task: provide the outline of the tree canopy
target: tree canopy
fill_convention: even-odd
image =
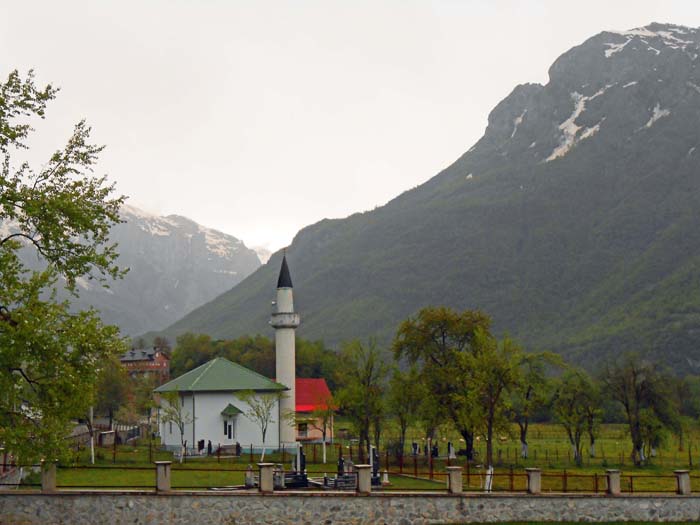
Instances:
[[[50,85],[40,88],[36,86],[32,72],[23,76],[14,70],[0,86],[0,154],[2,158],[0,173],[0,442],[24,461],[45,457],[59,457],[66,453],[66,437],[72,418],[83,416],[93,401],[95,382],[101,365],[110,356],[124,350],[116,328],[103,325],[95,311],[72,312],[68,302],[56,302],[56,290],[63,286],[76,295],[82,278],[103,283],[124,273],[116,266],[116,246],[108,243],[110,227],[118,221],[123,197],[113,197],[114,187],[102,176],[94,176],[91,172],[103,147],[89,144],[90,129],[84,121],[78,122],[63,148],[55,152],[41,168],[35,170],[29,163],[15,160],[18,151],[26,149],[34,120],[44,118],[47,104],[56,97],[57,89]],[[20,250],[33,250],[44,263],[43,270],[29,271],[20,258]]]

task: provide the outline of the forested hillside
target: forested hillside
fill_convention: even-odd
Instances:
[[[602,32],[564,54],[551,66],[547,85],[521,84],[491,112],[483,138],[443,172],[378,209],[339,220],[324,220],[300,231],[286,251],[295,285],[295,301],[302,318],[300,336],[335,344],[346,339],[375,337],[389,342],[399,322],[425,305],[447,305],[457,309],[480,309],[492,316],[496,332],[507,332],[532,349],[551,349],[591,368],[606,357],[629,349],[649,354],[679,370],[700,370],[700,117],[700,33],[696,29],[656,24],[626,32]],[[268,319],[282,253],[276,253],[269,262],[229,292],[189,314],[165,331],[170,336],[192,330],[221,338],[268,332]]]

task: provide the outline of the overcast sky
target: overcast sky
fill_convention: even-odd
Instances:
[[[700,27],[700,1],[672,1],[422,1],[216,1],[0,1],[0,75],[34,68],[39,79],[62,87],[33,143],[34,153],[54,150],[67,138],[75,121],[85,117],[93,128],[94,141],[108,145],[98,166],[136,206],[161,214],[179,214],[243,239],[247,245],[276,249],[288,244],[299,229],[324,218],[342,217],[381,205],[400,193],[426,181],[468,149],[483,133],[489,111],[520,82],[547,82],[547,69],[560,54],[604,29],[630,29],[656,21]]]

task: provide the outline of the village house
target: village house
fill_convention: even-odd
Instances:
[[[133,349],[125,353],[120,357],[120,361],[130,376],[141,375],[155,375],[158,379],[158,384],[162,384],[170,379],[170,359],[167,353],[156,347],[149,349]]]
[[[323,441],[323,420],[322,413],[326,412],[329,416],[326,421],[326,442],[332,442],[333,436],[333,411],[334,407],[331,393],[324,378],[296,378],[296,405],[297,441],[318,442]]]

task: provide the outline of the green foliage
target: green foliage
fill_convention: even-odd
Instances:
[[[267,432],[269,425],[275,422],[273,409],[278,406],[280,399],[285,395],[281,392],[257,392],[251,390],[238,392],[237,396],[248,405],[245,415],[248,419],[258,426],[261,432],[262,442],[263,447],[260,461],[264,461],[265,451],[265,443]],[[279,424],[285,424],[285,419],[294,418],[294,414],[281,414],[282,420]]]
[[[184,409],[184,402],[180,393],[175,390],[170,392],[165,392],[161,394],[161,421],[164,423],[171,423],[175,425],[180,433],[181,445],[183,449],[181,456],[181,462],[184,455],[185,441],[184,435],[186,425],[193,423],[194,419],[191,413]]]
[[[555,417],[565,429],[574,453],[574,459],[579,466],[582,461],[582,438],[585,432],[589,431],[591,437],[599,420],[599,411],[600,399],[597,390],[589,376],[582,370],[569,370],[564,374],[555,390],[553,405]]]
[[[114,415],[126,399],[129,391],[128,384],[129,378],[127,372],[120,362],[117,356],[113,356],[104,361],[97,380],[96,391],[95,409],[97,414],[106,415],[110,418],[110,425]]]
[[[394,355],[396,359],[406,358],[409,363],[418,365],[425,388],[433,400],[425,406],[436,411],[429,417],[435,421],[441,418],[450,418],[466,443],[468,458],[472,458],[474,431],[476,424],[476,408],[467,394],[470,390],[469,379],[469,355],[475,352],[475,344],[480,333],[484,338],[488,336],[491,321],[489,317],[478,311],[457,312],[445,307],[428,307],[422,309],[416,316],[401,323],[393,343]]]
[[[206,335],[186,333],[178,336],[171,360],[171,375],[176,377],[216,357],[223,357],[270,378],[275,377],[275,353],[273,340],[262,336],[243,336],[233,340],[213,340]],[[335,370],[338,358],[336,353],[324,346],[322,342],[296,339],[296,372],[298,377],[324,377],[332,391],[335,387]]]
[[[110,227],[119,220],[118,212],[124,198],[112,198],[113,186],[106,183],[106,177],[92,177],[91,172],[102,147],[88,144],[90,129],[83,121],[78,124],[63,149],[56,151],[42,168],[36,171],[26,162],[16,165],[12,157],[20,149],[24,149],[31,130],[30,120],[44,117],[46,104],[55,97],[56,89],[51,86],[36,88],[31,71],[24,79],[15,70],[0,86],[0,153],[3,157],[0,170],[0,223],[10,226],[10,231],[0,235],[0,442],[27,462],[42,457],[59,457],[66,454],[68,445],[66,439],[72,417],[84,417],[94,397],[95,384],[100,367],[109,357],[124,350],[116,328],[103,326],[95,311],[72,312],[68,302],[55,302],[55,289],[64,286],[77,295],[77,279],[94,279],[102,283],[123,273],[115,265],[116,247],[107,243]],[[29,272],[18,257],[21,249],[34,250],[45,264],[45,270]]]
[[[674,381],[660,370],[658,366],[643,360],[637,354],[627,354],[619,361],[606,367],[603,377],[606,393],[623,406],[633,447],[633,458],[636,464],[643,463],[650,448],[657,448],[663,439],[665,430],[679,428],[679,413],[673,402],[672,386]]]
[[[561,366],[562,360],[556,355],[548,353],[528,354],[524,353],[521,358],[519,378],[511,390],[509,408],[510,414],[509,418],[518,425],[521,448],[521,454],[523,458],[528,458],[528,445],[527,438],[530,423],[535,416],[547,407],[551,395],[550,381],[548,381],[547,373],[551,368]]]
[[[370,445],[370,430],[374,425],[374,443],[378,447],[381,421],[385,418],[385,409],[384,396],[386,387],[385,382],[389,372],[389,368],[383,361],[374,341],[370,341],[368,345],[364,345],[359,341],[353,341],[344,345],[340,354],[340,366],[336,369],[337,381],[340,386],[336,396],[344,416],[348,418],[358,432],[361,458]]]
[[[469,354],[460,354],[459,358],[464,362],[464,368],[467,374],[467,389],[453,394],[462,403],[472,405],[471,417],[478,429],[484,432],[487,442],[486,465],[493,466],[493,445],[494,433],[499,430],[507,430],[509,426],[509,395],[521,381],[520,370],[522,359],[522,350],[509,339],[505,339],[501,343],[479,331],[474,345],[475,351]]]
[[[420,379],[417,367],[413,366],[405,372],[397,368],[394,369],[390,380],[387,401],[388,412],[394,416],[398,420],[400,432],[400,438],[399,445],[402,452],[405,448],[405,438],[408,427],[416,421],[418,417],[418,411],[421,405],[421,401],[426,397],[424,386]]]

